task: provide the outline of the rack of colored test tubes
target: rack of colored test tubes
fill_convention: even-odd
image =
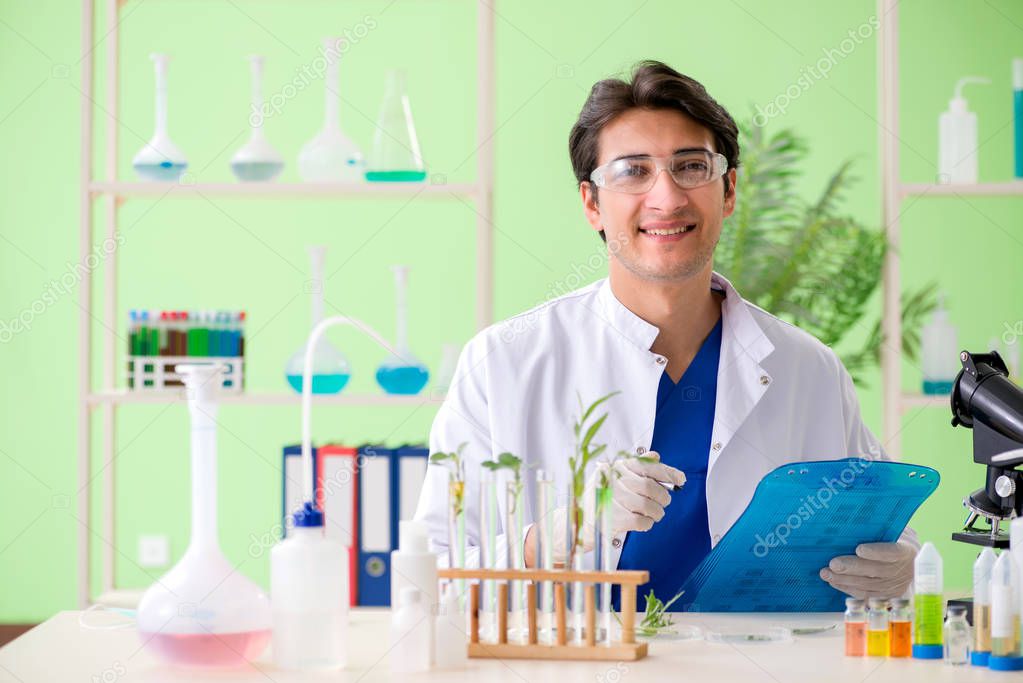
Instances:
[[[127,375],[127,385],[130,390],[156,390],[184,386],[175,369],[177,363],[217,362],[226,367],[223,377],[223,390],[242,392],[245,342],[244,325],[245,311],[206,310],[198,311],[155,311],[134,309],[129,311]]]

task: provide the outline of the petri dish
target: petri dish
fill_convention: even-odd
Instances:
[[[727,643],[749,643],[792,642],[792,633],[791,629],[783,627],[719,627],[715,628],[708,628],[705,633],[706,642]]]
[[[655,633],[643,633],[638,627],[636,631],[637,637],[647,641],[683,641],[702,640],[704,637],[704,630],[698,626],[689,624],[674,624]]]

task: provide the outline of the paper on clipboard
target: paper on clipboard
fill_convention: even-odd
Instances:
[[[937,488],[940,477],[937,471],[926,466],[858,458],[829,461],[796,462],[774,469],[761,480],[748,507],[720,542],[692,573],[683,587],[682,610],[708,612],[804,612],[843,611],[845,595],[822,580],[818,572],[835,556],[852,554],[861,542],[895,542],[921,503]]]

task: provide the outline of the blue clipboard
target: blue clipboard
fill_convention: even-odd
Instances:
[[[896,541],[919,506],[937,487],[940,477],[936,470],[921,465],[856,458],[794,463],[774,469],[761,480],[747,509],[692,573],[682,588],[680,610],[703,612],[842,612],[846,595],[823,581],[818,573],[834,556],[854,554],[859,543]]]

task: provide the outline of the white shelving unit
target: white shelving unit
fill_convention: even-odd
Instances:
[[[1014,181],[966,185],[954,184],[906,183],[901,181],[899,159],[898,0],[878,0],[877,4],[880,21],[878,96],[881,122],[879,136],[881,152],[882,204],[884,222],[890,246],[883,267],[883,306],[882,333],[887,342],[881,346],[881,361],[883,392],[883,442],[887,451],[897,457],[901,455],[901,430],[903,413],[910,408],[941,407],[950,412],[948,396],[930,396],[902,391],[901,365],[902,361],[901,342],[902,338],[900,252],[900,217],[903,201],[910,197],[960,198],[986,196],[1023,196],[1023,181]]]
[[[194,184],[123,182],[117,176],[119,140],[119,51],[122,10],[128,0],[100,0],[105,10],[105,32],[99,39],[105,50],[105,101],[101,104],[93,100],[95,53],[98,47],[94,24],[95,0],[82,0],[81,119],[80,262],[85,263],[92,250],[94,237],[93,212],[98,202],[102,207],[103,238],[115,239],[118,227],[118,209],[126,200],[164,198],[216,198],[298,200],[307,198],[349,200],[416,196],[440,200],[471,201],[475,207],[476,243],[475,321],[477,330],[491,323],[493,292],[493,151],[491,139],[494,128],[494,0],[466,2],[477,11],[476,180],[471,184],[422,183],[412,184],[296,183],[200,183]],[[102,287],[102,311],[93,310],[93,278],[86,269],[80,283],[78,454],[78,603],[82,609],[91,604],[91,564],[92,528],[101,539],[103,560],[101,599],[112,604],[129,604],[138,597],[138,591],[118,589],[115,582],[115,490],[116,416],[119,405],[139,403],[164,403],[184,400],[179,392],[131,392],[119,387],[117,326],[118,256],[116,252],[106,257]],[[101,449],[104,458],[102,523],[94,527],[90,519],[93,412],[100,412]],[[343,395],[314,397],[315,402],[332,405],[399,406],[440,403],[440,396]],[[223,403],[242,405],[300,405],[297,394],[248,392],[224,396]],[[104,179],[93,179],[93,121],[97,108],[105,119]],[[92,342],[95,323],[102,328],[102,373],[93,372]],[[93,387],[97,373],[101,389]]]

